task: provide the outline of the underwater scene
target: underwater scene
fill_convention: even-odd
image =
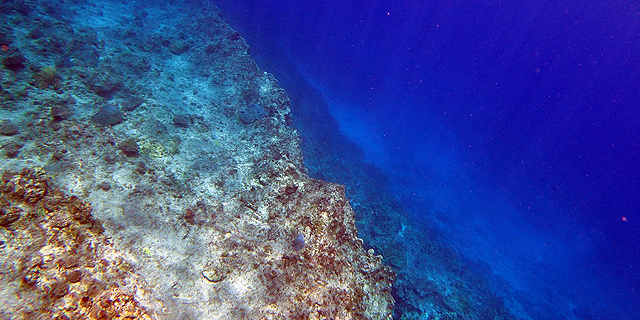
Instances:
[[[626,0],[609,3],[572,0],[568,2],[528,1],[374,1],[130,0],[2,0],[0,10],[0,319],[235,319],[640,320],[640,118],[640,4]]]

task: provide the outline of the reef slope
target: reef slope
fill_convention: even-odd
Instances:
[[[13,319],[140,318],[179,319],[389,319],[394,305],[390,291],[395,275],[372,250],[365,252],[362,241],[357,238],[353,212],[341,186],[309,178],[303,164],[298,135],[291,122],[288,96],[273,77],[260,69],[250,57],[247,42],[225,23],[220,13],[209,1],[176,1],[170,5],[147,2],[6,1],[1,4],[2,50],[0,128],[2,195],[0,206],[1,267],[0,317]]]

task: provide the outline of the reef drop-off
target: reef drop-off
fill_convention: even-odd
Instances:
[[[2,52],[0,118],[12,133],[0,136],[2,184],[0,227],[2,265],[0,317],[12,319],[123,319],[390,319],[393,307],[391,288],[395,274],[357,237],[353,213],[342,186],[308,178],[296,131],[292,126],[288,96],[273,76],[261,70],[250,57],[247,41],[225,23],[219,11],[209,2],[185,1],[169,5],[111,2],[99,2],[88,5],[73,2],[9,1],[1,3]],[[55,85],[43,85],[38,73],[46,67],[55,71]],[[105,117],[96,117],[104,109],[119,110],[116,121],[100,122]],[[249,120],[247,110],[254,110]]]

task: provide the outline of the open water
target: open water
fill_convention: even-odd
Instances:
[[[640,291],[640,210],[640,3],[633,1],[430,1],[232,1],[216,1],[234,26],[246,37],[260,66],[275,74],[293,98],[294,119],[304,140],[306,162],[314,176],[346,184],[354,200],[367,190],[381,189],[409,215],[412,227],[423,231],[425,239],[435,240],[452,249],[485,286],[503,301],[511,316],[522,319],[639,319]],[[422,296],[406,294],[406,288],[420,283],[428,271],[410,266],[423,255],[414,239],[403,243],[405,262],[395,266],[400,278],[395,317],[436,319]],[[386,235],[367,234],[367,220],[358,220],[364,239],[374,244]],[[360,179],[363,166],[381,178],[371,181]]]

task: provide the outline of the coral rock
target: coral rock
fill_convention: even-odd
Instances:
[[[113,126],[121,123],[125,120],[124,117],[124,113],[116,106],[111,104],[107,104],[98,111],[91,119],[95,123],[101,126]]]

